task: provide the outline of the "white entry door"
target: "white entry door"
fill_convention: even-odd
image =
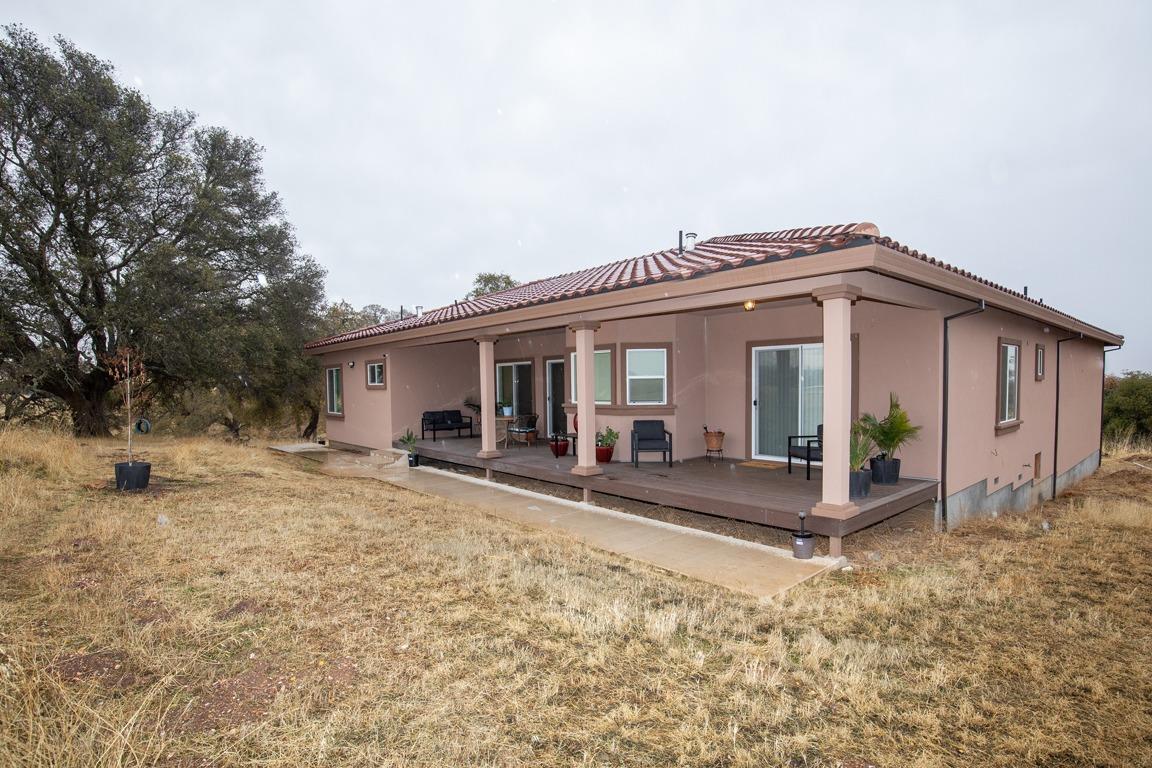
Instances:
[[[814,435],[823,419],[823,344],[802,344],[756,347],[752,348],[752,405],[751,442],[753,458],[760,459],[783,460],[787,458],[788,438],[793,435]]]

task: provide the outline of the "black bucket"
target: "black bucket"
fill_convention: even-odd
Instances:
[[[897,484],[899,480],[901,459],[887,459],[871,458],[872,483],[890,485]]]
[[[115,463],[115,476],[117,489],[121,491],[133,491],[146,489],[149,483],[151,466],[149,462]]]
[[[408,452],[408,467],[419,467],[419,455],[415,452]]]
[[[859,471],[851,471],[849,479],[849,494],[851,499],[855,499],[867,497],[870,493],[872,482],[872,475],[871,471],[861,470]]]
[[[814,552],[815,536],[810,532],[805,531],[801,532],[793,532],[792,537],[792,545],[794,558],[799,559],[812,559]]]

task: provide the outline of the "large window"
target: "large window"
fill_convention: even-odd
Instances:
[[[328,415],[343,415],[342,380],[342,369],[339,367],[331,367],[326,370],[327,410]]]
[[[626,401],[628,405],[666,405],[668,401],[667,394],[667,348],[632,348],[626,350]]]
[[[999,346],[997,416],[997,428],[1012,427],[1020,422],[1019,402],[1020,388],[1020,362],[1021,342],[1010,339],[999,339]]]
[[[366,363],[366,380],[368,388],[374,388],[381,389],[386,388],[385,360],[373,360]]]
[[[613,375],[612,364],[613,357],[610,349],[595,350],[594,357],[595,403],[600,404],[612,404],[612,379]],[[570,354],[571,365],[571,399],[573,403],[577,402],[577,356],[575,352]]]

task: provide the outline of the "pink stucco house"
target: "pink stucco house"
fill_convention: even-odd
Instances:
[[[327,435],[333,444],[363,449],[388,448],[409,428],[419,434],[422,413],[480,404],[474,438],[447,433],[420,442],[420,453],[435,458],[600,491],[793,529],[802,508],[813,531],[830,537],[830,550],[837,554],[842,536],[924,501],[935,499],[943,526],[976,515],[1030,507],[1094,471],[1100,463],[1100,424],[1105,350],[1124,339],[1027,296],[920,254],[864,223],[718,237],[547,279],[307,344],[307,352],[322,357],[327,387]],[[892,392],[923,431],[903,452],[903,480],[863,501],[848,498],[849,425],[860,412],[885,413]],[[596,464],[593,439],[578,439],[575,455],[555,459],[545,444],[500,448],[496,404],[509,401],[517,413],[538,413],[540,435],[573,431],[577,416],[584,438],[611,425],[623,435],[613,463]],[[675,464],[630,465],[627,445],[633,420],[661,419],[672,436]],[[811,477],[768,467],[786,453],[788,436],[812,434],[823,424],[823,467]],[[726,432],[723,461],[705,461],[704,425]]]

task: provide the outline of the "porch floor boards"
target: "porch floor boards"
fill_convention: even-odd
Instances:
[[[811,481],[805,479],[803,465],[794,465],[791,476],[784,470],[741,466],[738,460],[712,460],[694,458],[674,462],[672,468],[661,462],[641,462],[638,469],[623,460],[601,465],[604,474],[586,477],[571,474],[575,456],[553,457],[546,441],[540,441],[533,447],[522,445],[502,449],[504,456],[487,460],[475,456],[481,447],[480,438],[450,438],[418,441],[418,454],[429,458],[572,487],[717,516],[748,521],[788,529],[797,527],[799,510],[808,510],[807,529],[826,537],[847,535],[937,497],[937,480],[903,479],[895,486],[873,486],[870,497],[856,501],[861,512],[845,521],[811,514],[811,509],[821,498],[820,470],[814,467]],[[617,458],[629,458],[627,448],[621,457],[619,444]]]

